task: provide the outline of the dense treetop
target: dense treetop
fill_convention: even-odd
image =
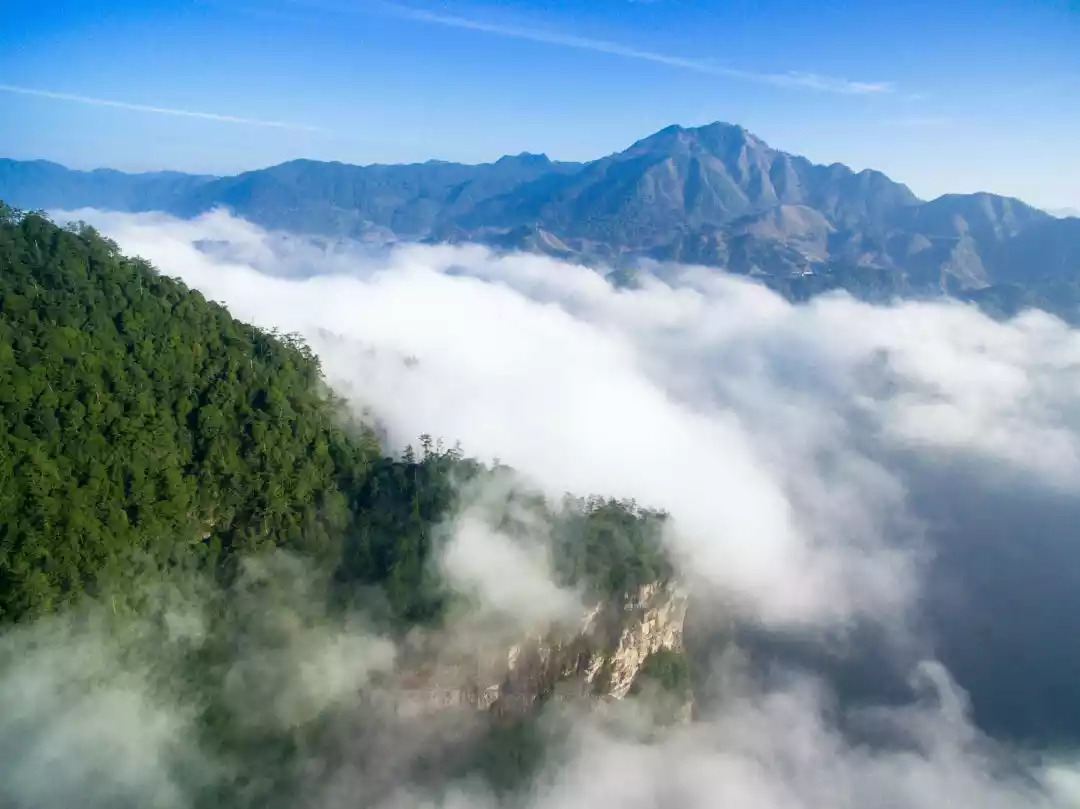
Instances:
[[[0,610],[14,616],[46,609],[78,593],[101,573],[121,573],[137,553],[163,559],[180,550],[209,560],[269,543],[322,553],[347,526],[347,502],[338,485],[341,464],[364,466],[375,454],[370,442],[347,440],[331,419],[332,400],[319,395],[319,364],[301,344],[248,327],[179,282],[159,275],[145,261],[123,257],[115,245],[81,224],[62,230],[37,214],[19,217],[8,208],[0,234],[0,412],[7,428],[0,441]]]

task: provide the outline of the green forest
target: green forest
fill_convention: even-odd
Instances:
[[[52,616],[86,628],[104,612],[109,638],[123,638],[129,665],[143,660],[163,697],[193,706],[198,745],[232,774],[197,789],[199,807],[288,806],[310,780],[309,762],[339,755],[341,722],[366,739],[404,732],[407,726],[387,728],[361,711],[338,717],[331,710],[283,725],[261,726],[237,694],[236,676],[243,675],[253,698],[271,706],[278,697],[266,660],[287,660],[297,633],[362,615],[377,631],[395,636],[419,627],[437,628],[467,596],[452,592],[440,576],[438,553],[465,494],[481,489],[506,493],[489,507],[488,518],[508,533],[531,532],[548,543],[555,578],[593,598],[618,600],[673,572],[659,540],[667,516],[626,501],[568,495],[553,502],[522,486],[508,467],[480,463],[426,435],[399,454],[389,453],[323,381],[318,359],[298,337],[263,331],[235,320],[226,309],[134,257],[81,222],[59,227],[44,216],[0,205],[0,461],[0,624],[11,634]],[[541,765],[547,738],[526,716],[508,725],[495,721],[469,744],[454,742],[462,758],[436,762],[420,749],[412,757],[410,777],[437,789],[439,773],[480,773],[496,790],[512,790]],[[204,616],[203,632],[191,641],[174,638],[175,600]],[[0,668],[17,665],[25,653],[17,643],[0,647]],[[244,649],[261,664],[243,669]]]
[[[372,430],[356,422],[323,382],[318,359],[298,337],[263,331],[234,319],[227,310],[138,258],[124,256],[115,244],[81,222],[59,228],[43,215],[0,206],[0,464],[0,620],[11,622],[56,610],[87,595],[125,604],[136,576],[195,570],[228,584],[242,558],[274,547],[294,552],[327,575],[333,597],[352,603],[360,593],[390,621],[406,624],[438,620],[449,599],[431,557],[464,483],[505,471],[487,467],[426,437],[397,457],[384,452]],[[613,597],[671,573],[658,541],[664,515],[629,502],[568,496],[556,505],[530,495],[521,497],[550,524],[554,567],[562,581]]]

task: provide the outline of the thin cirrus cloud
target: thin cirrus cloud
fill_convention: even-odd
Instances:
[[[430,12],[393,3],[381,3],[381,7],[394,14],[415,21],[448,27],[482,32],[500,36],[589,51],[645,61],[713,76],[787,87],[850,95],[867,95],[891,93],[894,88],[893,83],[877,81],[857,81],[810,72],[794,71],[779,73],[758,72],[719,65],[701,59],[671,55],[637,48],[610,41],[553,31],[497,24],[465,17]]]
[[[274,121],[167,107],[147,105],[14,85],[0,84],[0,91],[8,93],[100,106],[157,114],[192,118],[243,125],[312,132],[328,133],[330,129],[294,122]]]

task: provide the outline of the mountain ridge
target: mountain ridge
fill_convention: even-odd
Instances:
[[[221,206],[266,228],[379,241],[480,242],[501,249],[530,251],[623,269],[646,260],[698,263],[761,278],[775,288],[845,289],[859,296],[902,295],[982,295],[1002,284],[1080,284],[1080,247],[1068,223],[1017,199],[988,193],[948,194],[922,201],[905,185],[874,169],[854,170],[841,163],[823,165],[773,147],[740,125],[717,122],[699,127],[669,126],[630,144],[625,150],[583,163],[553,161],[545,154],[522,153],[475,165],[446,161],[361,165],[300,159],[226,177],[158,172],[136,175],[104,170],[77,172],[47,161],[0,160],[0,199],[24,208],[103,208],[125,211],[161,210],[187,219]],[[1024,299],[1046,301],[1046,307],[1072,320],[1080,319],[1080,310],[1054,306],[1054,300],[1036,289]],[[1036,245],[1040,267],[1031,267],[1027,242]]]

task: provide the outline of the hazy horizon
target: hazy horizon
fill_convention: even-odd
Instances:
[[[445,160],[474,163],[528,150],[575,162],[600,157],[674,122],[689,126],[720,120],[741,124],[775,147],[820,162],[880,170],[906,184],[920,197],[979,191],[1015,196],[1043,208],[1080,207],[1073,177],[1080,176],[1080,116],[1072,100],[1080,84],[1080,14],[1059,3],[964,3],[946,8],[867,2],[853,8],[812,10],[777,2],[751,8],[712,3],[606,1],[552,6],[528,0],[505,6],[474,2],[442,6],[371,2],[352,4],[275,0],[247,6],[157,0],[151,3],[87,3],[52,17],[12,8],[0,41],[0,96],[11,113],[0,122],[0,154],[17,159],[43,158],[70,166],[228,174],[303,157],[360,164]]]

